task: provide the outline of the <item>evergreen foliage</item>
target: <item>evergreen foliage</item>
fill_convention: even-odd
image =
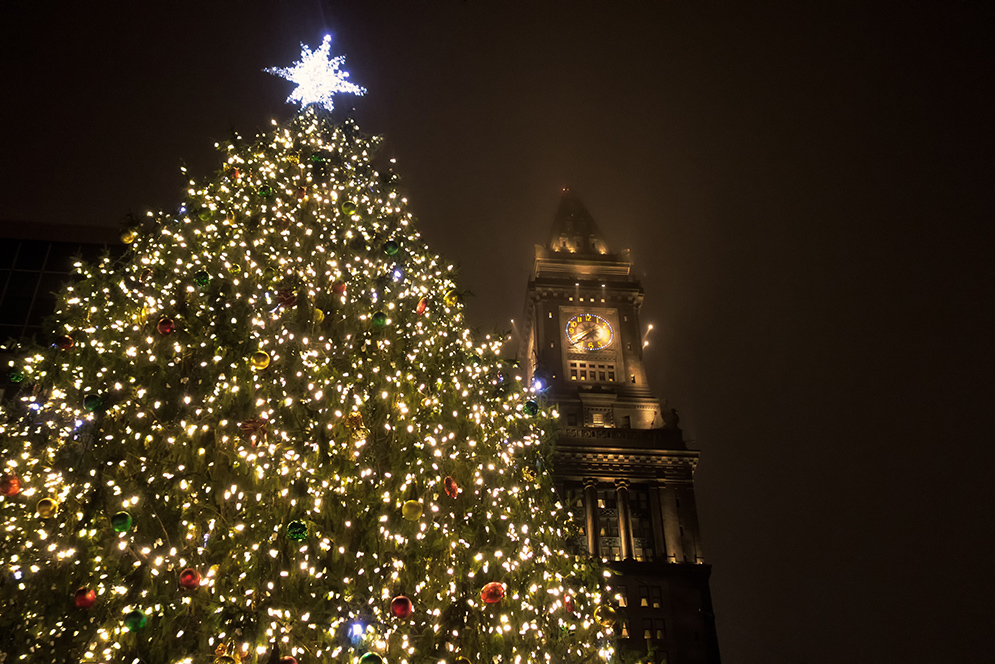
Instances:
[[[311,106],[254,140],[219,144],[224,166],[216,177],[191,182],[177,214],[153,214],[124,233],[130,249],[122,259],[79,265],[80,279],[60,299],[53,346],[18,345],[8,370],[20,379],[0,418],[0,538],[0,661],[15,662],[254,663],[292,656],[300,662],[390,662],[584,662],[614,657],[609,630],[593,613],[607,602],[601,568],[567,551],[575,527],[554,493],[550,472],[550,414],[514,376],[514,366],[499,358],[500,337],[475,338],[466,328],[454,269],[424,246],[391,171],[374,167],[377,140]]]

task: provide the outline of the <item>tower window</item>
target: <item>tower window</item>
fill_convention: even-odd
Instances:
[[[548,318],[551,319],[552,317],[552,312],[548,312]]]
[[[635,384],[636,382],[636,376],[633,374],[634,375],[630,375],[630,383]]]
[[[604,413],[592,413],[592,422],[593,426],[604,426]]]
[[[568,368],[570,372],[571,380],[579,380],[595,382],[615,382],[615,363],[609,363],[600,364],[591,362],[579,361],[569,361]]]

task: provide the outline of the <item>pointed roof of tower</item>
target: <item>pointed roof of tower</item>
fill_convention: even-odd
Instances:
[[[611,252],[598,226],[579,198],[568,189],[564,188],[559,207],[555,216],[547,249],[558,253],[562,252],[578,254],[607,254]]]

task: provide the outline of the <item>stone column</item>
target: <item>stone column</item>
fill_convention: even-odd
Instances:
[[[664,518],[661,506],[661,491],[659,483],[655,483],[649,488],[650,505],[652,520],[654,543],[654,560],[669,560],[664,534]]]
[[[683,562],[683,544],[681,539],[679,527],[680,523],[676,502],[676,494],[674,488],[665,484],[659,491],[662,505],[664,538],[666,546],[666,553],[668,562]]]
[[[616,496],[619,532],[621,548],[621,555],[623,560],[628,560],[632,559],[631,514],[629,500],[628,480],[620,479],[616,481]]]
[[[597,480],[592,478],[588,478],[584,480],[584,503],[586,515],[586,527],[589,552],[592,557],[600,558],[599,537],[599,530],[597,487]]]

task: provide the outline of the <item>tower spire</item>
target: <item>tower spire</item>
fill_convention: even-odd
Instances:
[[[564,188],[558,209],[554,219],[548,244],[548,249],[558,253],[562,252],[578,254],[608,254],[610,250],[598,225],[578,197],[568,188]]]

